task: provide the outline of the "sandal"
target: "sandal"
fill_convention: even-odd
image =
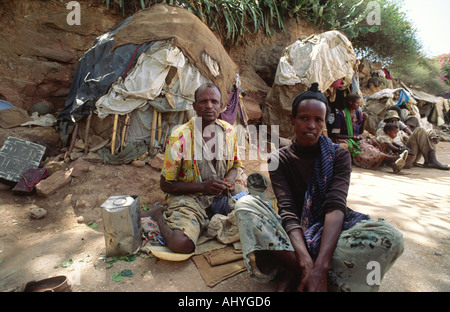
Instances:
[[[407,157],[408,157],[408,151],[406,150],[399,155],[399,159],[396,160],[392,166],[393,169],[395,173],[396,173],[400,172],[403,167],[405,166]]]

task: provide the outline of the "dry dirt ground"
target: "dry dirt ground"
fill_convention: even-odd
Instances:
[[[41,198],[36,195],[21,197],[13,195],[9,188],[1,187],[0,192],[0,291],[5,291],[30,281],[58,275],[68,275],[74,292],[137,292],[270,292],[276,289],[275,283],[260,283],[252,280],[245,271],[211,288],[207,286],[191,259],[179,262],[171,262],[142,255],[130,262],[120,260],[111,266],[102,259],[105,253],[105,246],[100,206],[110,195],[139,195],[141,206],[163,201],[163,195],[159,188],[159,171],[147,165],[141,168],[130,165],[108,166],[100,164],[91,164],[90,171],[78,178],[73,179],[71,185],[59,190],[49,198]],[[405,241],[405,251],[384,278],[380,290],[386,292],[450,292],[450,172],[433,169],[413,168],[396,175],[387,166],[375,171],[353,168],[348,204],[352,209],[369,214],[374,218],[382,217],[394,225],[403,233]],[[438,158],[441,162],[450,164],[450,142],[441,142],[438,146]],[[35,206],[46,209],[49,213],[42,219],[36,220],[29,217],[29,209]],[[130,269],[135,275],[116,282],[112,280],[113,273]],[[245,172],[249,174],[260,169],[258,162],[245,161]],[[98,224],[95,229],[86,225],[92,221]],[[82,223],[76,220],[81,216],[85,219]]]

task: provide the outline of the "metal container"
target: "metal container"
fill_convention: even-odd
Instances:
[[[142,239],[142,230],[140,218],[140,210],[139,197],[135,195],[124,195],[122,196],[112,196],[109,198],[101,205],[105,239],[107,256],[124,256],[135,252],[141,247]]]

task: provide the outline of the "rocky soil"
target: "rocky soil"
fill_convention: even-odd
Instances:
[[[8,186],[1,186],[0,193],[0,290],[6,290],[30,281],[58,275],[67,275],[73,284],[73,291],[160,291],[183,292],[199,291],[206,292],[250,291],[263,292],[276,290],[275,283],[264,284],[254,281],[244,272],[211,288],[206,285],[192,260],[173,262],[161,260],[142,253],[136,260],[129,262],[123,260],[110,264],[102,258],[105,254],[105,244],[100,205],[111,195],[138,195],[142,208],[163,202],[163,194],[159,188],[159,171],[157,164],[136,167],[130,164],[117,166],[90,163],[67,185],[44,197],[34,194],[30,196],[14,196]],[[396,226],[405,236],[405,252],[387,274],[381,286],[380,291],[408,292],[412,291],[423,292],[450,291],[450,274],[448,269],[450,264],[450,238],[448,230],[450,226],[450,172],[416,167],[394,175],[391,168],[383,167],[376,171],[354,168],[348,202],[352,209],[369,214],[375,218],[381,217]],[[443,142],[438,145],[438,158],[443,162],[450,163],[450,142]],[[261,161],[244,161],[246,174],[261,170]],[[118,282],[112,280],[114,273],[130,269],[135,275]],[[29,215],[32,208],[45,209],[47,213],[42,219],[34,219]],[[62,162],[62,166],[83,168],[83,164],[66,163]]]

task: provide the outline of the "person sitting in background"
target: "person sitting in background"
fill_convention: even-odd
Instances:
[[[367,113],[362,113],[359,109],[361,102],[361,97],[356,94],[351,94],[347,96],[344,110],[339,111],[333,124],[330,138],[336,143],[341,144],[349,149],[354,164],[359,167],[367,169],[376,169],[384,162],[388,163],[393,168],[394,172],[399,172],[405,164],[405,159],[397,155],[390,155],[380,151],[378,141],[367,138],[363,135],[367,117]]]
[[[401,109],[396,106],[392,106],[386,109],[385,116],[378,126],[378,129],[382,129],[386,124],[387,123],[394,123],[398,126],[399,130],[408,135],[411,135],[413,131],[401,120],[400,115],[400,110]]]
[[[444,170],[450,170],[449,166],[441,163],[437,160],[436,151],[436,145],[439,141],[439,137],[434,130],[418,127],[411,131],[404,132],[400,128],[394,142],[403,147],[409,149],[409,155],[406,161],[404,168],[407,169],[411,168],[414,164],[418,165],[418,162],[423,155],[424,159],[423,168],[434,168]],[[389,140],[383,130],[383,129],[388,123],[399,125],[401,122],[398,113],[394,110],[387,110],[384,120],[380,122],[379,126],[376,132],[377,140]]]

